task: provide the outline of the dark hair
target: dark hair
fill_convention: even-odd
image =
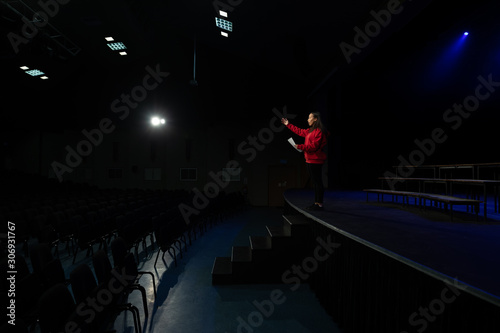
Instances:
[[[320,113],[318,112],[311,112],[311,113],[314,117],[316,120],[310,128],[309,131],[311,132],[318,128],[325,134],[326,132],[325,126],[323,124],[321,120]]]

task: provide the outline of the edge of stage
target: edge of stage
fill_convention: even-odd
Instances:
[[[456,210],[453,223],[449,219],[449,215],[442,210],[430,208],[420,212],[415,206],[404,207],[400,204],[377,202],[376,195],[370,197],[368,203],[366,193],[361,191],[333,191],[329,190],[325,191],[324,209],[320,211],[310,211],[305,208],[311,205],[314,197],[312,190],[295,189],[284,192],[285,212],[292,210],[294,214],[301,214],[340,235],[404,264],[441,282],[452,283],[455,287],[500,308],[500,215],[490,214],[489,220],[476,222],[474,215]]]

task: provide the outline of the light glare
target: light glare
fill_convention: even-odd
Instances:
[[[220,10],[219,12],[220,16],[225,17],[227,18],[228,16],[227,12]]]

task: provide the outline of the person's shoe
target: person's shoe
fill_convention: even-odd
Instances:
[[[309,209],[315,211],[323,210],[323,206],[320,206],[316,204],[315,204]]]

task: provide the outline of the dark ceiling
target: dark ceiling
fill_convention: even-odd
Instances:
[[[4,128],[16,127],[30,119],[33,126],[80,129],[109,113],[111,102],[141,84],[149,66],[170,74],[159,87],[151,91],[137,110],[155,109],[164,112],[168,117],[193,121],[236,117],[240,119],[267,118],[272,108],[288,104],[299,106],[307,104],[307,99],[323,85],[341,79],[357,68],[368,69],[358,64],[372,64],[376,67],[384,59],[404,58],[426,45],[428,41],[454,27],[491,1],[402,1],[400,13],[392,16],[392,21],[376,35],[368,46],[352,56],[354,61],[348,64],[339,46],[342,41],[352,44],[355,37],[354,27],[362,28],[373,19],[372,11],[378,12],[398,1],[362,0],[353,1],[285,0],[162,0],[117,0],[95,1],[67,0],[60,4],[54,0],[0,1],[0,23],[2,39],[0,58],[4,86],[2,93],[2,124]],[[16,11],[28,17],[33,17],[26,6],[36,11],[44,10],[36,3],[51,4],[44,11],[52,11],[53,15],[35,37],[20,45],[17,54],[8,38],[9,33],[21,34],[24,23]],[[232,8],[227,19],[233,22],[234,29],[229,38],[222,37],[215,23],[216,3]],[[108,48],[104,39],[110,35],[127,46],[127,56],[120,56]],[[23,65],[41,69],[50,77],[45,81],[26,75],[18,67]],[[196,86],[192,85],[194,52],[196,47]]]

